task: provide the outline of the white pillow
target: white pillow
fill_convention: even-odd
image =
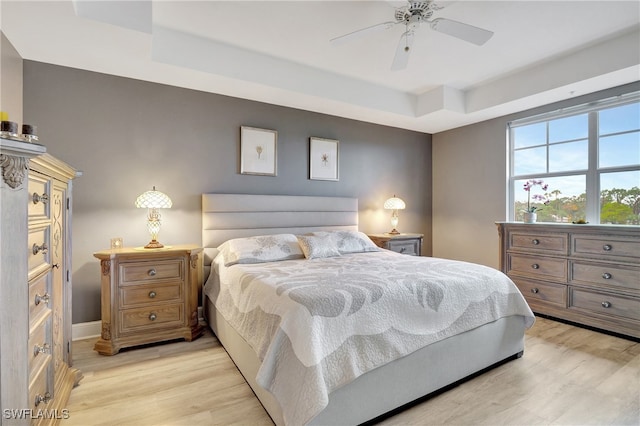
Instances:
[[[232,239],[225,242],[218,249],[223,257],[225,266],[230,266],[236,264],[252,264],[294,259],[300,259],[305,258],[295,235],[291,234],[276,234],[269,235]]]
[[[333,239],[338,249],[341,254],[368,252],[373,252],[380,251],[380,248],[364,233],[357,231],[348,231],[327,231],[313,232],[312,235],[325,236]]]
[[[330,236],[308,235],[299,235],[298,237],[299,244],[305,257],[309,259],[331,257],[339,256],[341,255],[335,243],[334,239]]]

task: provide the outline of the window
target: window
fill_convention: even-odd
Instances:
[[[510,154],[509,191],[509,217],[514,220],[522,220],[526,208],[534,208],[538,214],[538,221],[549,222],[571,222],[582,219],[592,223],[640,225],[640,91],[618,97],[516,121],[509,124],[509,150]],[[529,192],[524,190],[524,184],[530,180],[543,181],[548,189],[544,190],[542,185],[534,185]]]

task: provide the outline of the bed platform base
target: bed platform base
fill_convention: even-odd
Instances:
[[[329,404],[320,414],[310,421],[310,425],[346,425],[371,424],[405,409],[515,358],[521,357],[524,350],[524,319],[518,316],[505,318],[467,332],[430,345],[402,358],[364,374],[354,381],[330,394]],[[281,408],[273,396],[257,384],[255,380],[260,363],[254,351],[217,312],[209,299],[204,300],[204,315],[210,326],[276,425],[284,425]]]

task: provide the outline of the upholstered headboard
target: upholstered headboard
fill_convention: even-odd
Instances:
[[[205,250],[204,262],[205,266],[205,277],[208,277],[209,267],[219,245],[228,239],[251,236],[284,233],[302,234],[310,231],[344,229],[349,230],[358,230],[358,198],[308,196],[260,195],[238,194],[202,194],[202,243]]]

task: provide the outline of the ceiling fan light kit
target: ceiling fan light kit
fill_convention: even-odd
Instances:
[[[395,20],[374,25],[331,39],[332,44],[342,44],[370,33],[381,30],[386,30],[400,24],[405,24],[405,31],[400,38],[391,67],[392,70],[401,70],[407,67],[415,33],[419,28],[421,23],[426,22],[432,30],[460,39],[479,46],[483,45],[493,36],[494,32],[471,25],[445,18],[438,18],[430,20],[434,12],[443,8],[432,0],[422,1],[409,1],[408,4],[395,10],[394,16]]]

